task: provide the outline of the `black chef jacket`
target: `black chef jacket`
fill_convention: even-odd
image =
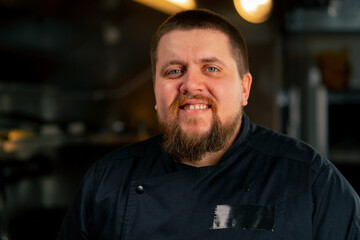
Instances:
[[[231,239],[298,240],[360,240],[360,200],[355,191],[332,164],[307,144],[251,123],[244,114],[241,132],[235,142],[222,158],[218,165],[198,168],[174,162],[161,148],[161,136],[154,137],[126,148],[111,153],[93,165],[89,170],[63,224],[58,239],[137,240]]]

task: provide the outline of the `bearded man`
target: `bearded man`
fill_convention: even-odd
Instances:
[[[239,31],[229,22],[215,13],[205,10],[183,11],[169,18],[158,28],[151,45],[151,55],[156,103],[155,107],[163,134],[109,154],[90,168],[65,220],[58,239],[121,239],[125,240],[154,239],[158,240],[209,239],[284,239],[299,240],[360,239],[360,199],[346,180],[329,161],[307,144],[251,123],[243,110],[248,101],[252,79],[249,69],[246,43]]]

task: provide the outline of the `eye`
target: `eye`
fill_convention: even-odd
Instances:
[[[215,67],[208,67],[206,68],[208,72],[215,72],[219,71],[219,69]]]
[[[182,71],[178,69],[174,69],[169,71],[168,70],[167,75],[174,75],[182,73],[180,72]]]
[[[183,70],[179,69],[172,69],[170,70],[165,73],[166,77],[171,78],[176,78],[182,75],[183,74]]]

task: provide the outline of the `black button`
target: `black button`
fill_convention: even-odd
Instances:
[[[136,193],[141,194],[145,191],[144,190],[143,186],[140,185],[136,187]]]
[[[242,191],[245,192],[250,192],[251,190],[250,186],[243,185],[245,186],[242,187]]]

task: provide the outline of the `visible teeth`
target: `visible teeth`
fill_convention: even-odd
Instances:
[[[183,109],[188,110],[193,110],[206,109],[210,107],[207,105],[201,104],[197,104],[195,105],[187,105],[183,107]]]

